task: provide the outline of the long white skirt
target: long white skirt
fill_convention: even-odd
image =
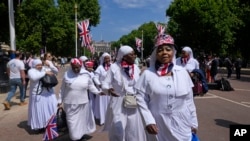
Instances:
[[[96,118],[100,120],[100,123],[101,125],[104,124],[105,120],[105,117],[108,105],[110,101],[110,96],[101,96],[97,95],[95,99],[94,105],[95,103],[94,110],[94,114]]]
[[[88,134],[93,133],[96,129],[96,127],[93,113],[91,107],[90,103],[80,104],[65,104],[64,102],[64,109],[66,113],[67,122],[69,131],[69,135],[72,141],[73,140],[79,140],[84,134]]]
[[[38,129],[45,128],[49,120],[53,114],[56,114],[57,110],[57,102],[56,95],[53,93],[45,92],[40,95],[32,94],[29,99],[28,114],[28,125],[31,126],[31,129],[34,130]]]

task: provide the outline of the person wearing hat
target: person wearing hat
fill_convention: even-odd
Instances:
[[[155,47],[150,57],[150,67],[144,71],[135,85],[135,88],[137,92],[137,100],[141,114],[145,122],[149,141],[191,141],[192,136],[192,132],[196,133],[198,125],[196,109],[193,99],[193,92],[192,90],[193,84],[188,72],[182,67],[176,65],[176,52],[175,48],[174,39],[170,35],[164,34],[159,34],[156,38]]]
[[[185,46],[182,50],[181,57],[177,58],[176,61],[176,65],[182,66],[182,67],[186,68],[187,71],[191,73],[194,69],[199,69],[199,63],[193,56],[193,52],[191,48],[187,46]]]
[[[95,74],[94,79],[93,79],[96,85],[101,89],[101,85],[104,80],[106,77],[106,76],[111,64],[111,55],[105,52],[105,54],[104,52],[100,58],[100,64],[97,68],[94,73]],[[104,124],[106,112],[110,99],[110,96],[106,95],[108,96],[96,96],[95,101],[94,111],[95,115],[96,118],[99,119],[99,124],[102,125]]]
[[[89,59],[85,56],[82,56],[78,59],[81,60],[83,64],[82,67],[84,70],[85,68],[85,62],[89,61],[87,60]]]
[[[88,71],[85,70],[81,68],[83,64],[81,60],[77,58],[73,58],[72,60],[71,58],[71,68],[65,72],[61,86],[61,88],[59,94],[58,101],[60,108],[62,105],[64,109],[66,114],[67,125],[69,130],[69,136],[71,140],[75,141],[84,139],[85,137],[84,135],[92,133],[96,130],[96,126],[93,113],[89,101],[88,95],[88,91],[92,92],[94,94],[100,95],[104,95],[104,93],[100,91],[96,88]]]
[[[106,77],[102,83],[102,90],[108,90],[111,95],[110,103],[107,109],[105,122],[104,124],[103,131],[109,131],[109,141],[146,141],[146,136],[145,131],[141,117],[138,107],[132,108],[125,107],[124,103],[124,99],[126,96],[126,94],[135,95],[136,92],[134,88],[135,84],[139,78],[140,70],[137,65],[134,64],[135,57],[135,53],[132,47],[125,45],[119,48],[115,63],[111,64]]]
[[[30,96],[29,100],[28,111],[28,125],[32,128],[30,129],[35,130],[38,132],[44,132],[47,125],[48,120],[50,119],[52,115],[56,113],[57,109],[57,99],[55,94],[53,88],[48,88],[42,87],[40,80],[43,77],[47,74],[48,75],[53,75],[55,74],[51,71],[46,71],[42,68],[44,67],[41,60],[39,59],[34,59],[32,62],[32,67],[28,72],[28,77],[30,80],[30,91],[29,96]]]

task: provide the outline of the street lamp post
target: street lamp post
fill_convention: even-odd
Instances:
[[[77,50],[77,7],[78,9],[76,2],[74,6],[75,12],[75,51],[76,59],[78,55],[77,52],[78,48]]]

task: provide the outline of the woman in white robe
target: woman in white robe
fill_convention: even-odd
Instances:
[[[151,55],[150,66],[147,70],[145,70],[134,87],[137,91],[137,101],[142,115],[144,119],[146,125],[146,129],[149,134],[149,141],[191,141],[192,136],[192,132],[195,133],[198,126],[197,116],[196,111],[195,105],[193,99],[193,94],[192,90],[193,84],[187,71],[183,68],[175,64],[175,54],[174,41],[172,37],[164,34],[157,37],[156,46],[154,50]]]
[[[66,118],[69,131],[69,135],[71,140],[81,140],[83,137],[83,135],[93,133],[96,129],[96,127],[93,114],[91,107],[89,103],[88,94],[88,90],[93,93],[96,94],[104,94],[98,90],[95,86],[91,78],[90,73],[83,69],[81,69],[82,65],[82,61],[76,58],[71,59],[71,68],[67,71],[65,72],[61,88],[59,95],[59,103],[62,103],[65,111],[66,113]]]
[[[199,69],[199,63],[193,56],[193,52],[191,48],[187,46],[183,48],[182,51],[182,56],[176,59],[176,65],[178,65],[184,67],[187,71],[191,73],[194,69]]]
[[[109,70],[110,66],[111,56],[107,53],[103,53],[101,57],[100,58],[100,64],[97,68],[94,73],[95,73],[94,81],[97,86],[101,89],[101,85],[105,78],[106,78],[107,72]],[[94,113],[96,118],[99,119],[99,124],[102,125],[103,125],[105,121],[105,117],[108,105],[110,100],[110,96],[106,95],[108,96],[96,96],[95,101],[95,106]]]
[[[39,59],[34,59],[32,62],[32,67],[28,72],[28,76],[30,80],[30,94],[28,110],[28,125],[32,127],[30,128],[33,130],[39,130],[39,132],[42,132],[46,126],[48,121],[51,117],[52,115],[56,113],[57,109],[57,101],[56,96],[53,89],[51,88],[48,89],[41,86],[42,85],[40,81],[41,78],[45,76],[45,74],[52,75],[54,75],[53,72],[44,70],[42,65],[42,61]]]
[[[124,107],[123,102],[126,93],[135,94],[135,91],[133,87],[139,78],[140,70],[134,63],[135,56],[134,51],[131,47],[127,46],[122,46],[119,50],[117,55],[116,62],[111,65],[107,75],[105,79],[102,83],[102,89],[108,90],[112,96],[106,113],[106,117],[103,130],[105,131],[109,131],[109,141],[146,141],[146,136],[141,116],[138,108],[128,108]]]

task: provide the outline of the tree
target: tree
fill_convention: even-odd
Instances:
[[[62,56],[69,56],[74,54],[75,36],[75,16],[74,1],[67,1],[59,0],[57,5],[51,0],[35,0],[37,1],[29,0],[25,0],[17,10],[16,20],[17,40],[17,45],[21,49],[27,51],[31,51],[39,53],[40,49],[46,45],[47,51],[55,54],[59,54]],[[84,0],[79,0],[78,5],[78,19],[90,18],[91,24],[92,26],[96,26],[99,22],[100,16],[100,8],[97,0],[90,0],[92,1]]]
[[[235,41],[236,30],[242,26],[242,21],[237,16],[237,12],[239,9],[238,4],[238,0],[221,1],[213,0],[188,0],[190,1],[182,0],[175,0],[166,11],[166,15],[170,17],[169,25],[168,31],[172,34],[176,41],[179,46],[183,46],[187,45],[194,49],[194,51],[201,51],[215,53],[222,55],[230,54],[234,45]]]

